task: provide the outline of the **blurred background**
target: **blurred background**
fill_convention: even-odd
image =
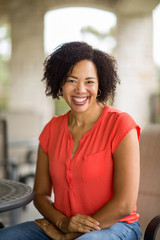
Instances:
[[[6,136],[6,140],[5,151],[7,159],[13,170],[8,177],[32,185],[35,171],[36,155],[39,135],[45,125],[52,116],[61,114],[67,112],[68,108],[62,99],[57,101],[45,96],[45,88],[41,80],[43,75],[43,63],[47,55],[51,53],[55,48],[62,43],[70,41],[85,41],[93,46],[109,53],[117,59],[118,65],[118,73],[122,83],[118,87],[114,107],[130,113],[143,130],[150,123],[160,123],[160,5],[158,0],[75,0],[44,0],[0,0],[0,119],[5,120],[6,124],[5,132]],[[17,221],[31,220],[40,216],[31,204],[20,211]],[[0,214],[0,218],[4,220],[5,225],[10,225],[10,220],[9,213]],[[0,178],[6,177],[6,173],[4,168],[0,166]],[[0,156],[2,155],[2,145]]]

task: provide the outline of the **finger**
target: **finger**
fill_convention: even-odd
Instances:
[[[44,219],[36,219],[35,222],[39,222],[39,223]]]
[[[51,223],[46,219],[44,218],[42,222],[44,225],[49,225]]]
[[[35,223],[42,228],[47,227],[50,223],[45,219],[37,219],[36,218]]]
[[[47,234],[48,227],[49,226],[38,222],[37,222],[34,223],[37,225]]]
[[[80,227],[86,230],[100,230],[99,223],[99,222],[92,218],[93,217],[87,216],[82,215],[81,217],[80,215],[78,220],[77,218],[77,223],[81,224]]]
[[[37,221],[35,221],[35,224],[41,228],[42,228],[41,225],[42,224]]]
[[[42,223],[42,219],[39,219],[34,221],[36,225],[40,226],[41,228]]]
[[[89,224],[75,223],[70,223],[70,225],[68,227],[69,231],[72,232],[76,232],[85,233],[95,230],[99,230],[101,229],[97,226],[92,225],[94,226],[89,226]]]
[[[96,230],[100,230],[100,228],[99,227],[95,227],[82,225],[81,226],[77,226],[76,229],[75,233],[76,232],[85,233]]]
[[[77,214],[72,217],[73,221],[74,219],[78,221],[82,221],[80,220],[84,221],[87,221],[97,225],[101,224],[96,220],[90,216],[79,214]]]
[[[88,221],[90,221],[92,223],[97,224],[95,225],[100,225],[100,223],[96,220],[90,216],[86,216]]]

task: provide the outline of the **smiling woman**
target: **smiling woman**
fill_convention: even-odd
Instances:
[[[136,205],[138,193],[139,179],[139,146],[138,141],[140,134],[140,128],[129,114],[120,111],[103,103],[110,98],[114,99],[117,84],[119,80],[116,70],[116,62],[114,58],[103,52],[83,42],[69,42],[58,47],[46,60],[44,66],[44,75],[43,80],[46,85],[46,94],[50,95],[54,98],[59,98],[59,92],[70,107],[70,111],[60,116],[55,116],[47,123],[39,137],[39,144],[37,166],[34,188],[34,204],[44,218],[30,222],[0,230],[0,236],[5,240],[9,240],[12,235],[12,240],[22,239],[26,240],[31,239],[37,240],[44,239],[70,240],[77,239],[81,240],[100,239],[109,240],[113,239],[120,240],[140,240],[141,236],[140,227],[138,221],[139,215],[136,211]],[[54,191],[54,202],[52,202],[51,196],[52,188]],[[25,228],[25,237],[22,230]]]

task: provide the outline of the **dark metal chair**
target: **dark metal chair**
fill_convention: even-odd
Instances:
[[[4,178],[14,180],[18,180],[17,177],[17,168],[18,168],[16,163],[10,159],[9,160],[8,147],[8,131],[7,121],[4,119],[0,119],[0,178]]]
[[[0,119],[0,177],[3,178],[9,178],[9,172],[8,155],[8,148],[7,131],[7,123],[5,119]]]
[[[0,118],[0,176],[1,180],[2,178],[14,180],[18,180],[17,177],[17,164],[13,163],[15,162],[10,161],[8,151],[8,142],[7,121],[4,119]],[[12,218],[13,219],[15,219],[15,214],[13,210],[10,214],[11,222],[13,222]],[[0,228],[4,227],[4,225],[1,220],[0,223]]]
[[[5,120],[4,119],[0,119],[0,178],[6,178],[10,177],[7,175],[9,175],[8,168],[8,153],[7,148],[8,150],[7,141],[8,143],[7,138],[7,124]],[[0,220],[0,228],[3,228],[4,226],[4,225]]]
[[[144,236],[144,240],[155,240],[156,238],[157,232],[160,227],[160,215],[158,216],[157,216],[151,220],[146,229]]]

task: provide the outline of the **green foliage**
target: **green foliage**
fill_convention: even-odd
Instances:
[[[59,100],[57,99],[55,99],[55,113],[56,115],[60,115],[64,114],[71,109],[69,107],[63,98],[61,96]]]
[[[1,55],[0,56],[0,110],[6,109],[8,104],[8,96],[9,80],[8,82],[9,76],[9,63],[8,61],[4,61]]]
[[[100,42],[100,43],[104,43],[104,41],[106,45],[106,49],[108,52],[109,50],[110,54],[113,54],[116,46],[116,26],[111,27],[108,31],[107,29],[106,32],[102,32],[98,30],[91,26],[86,26],[81,29],[81,34],[84,35],[89,33],[90,34],[97,38]],[[109,38],[111,41],[111,38],[113,42],[115,42],[111,48],[110,51],[109,49],[107,50],[107,46]]]
[[[100,39],[103,39],[111,35],[110,34],[108,31],[106,33],[102,33],[97,30],[91,26],[87,26],[83,28],[82,27],[81,32],[82,34],[89,33],[90,33],[96,36]]]
[[[0,80],[1,84],[5,85],[4,86],[8,85],[9,73],[9,60],[4,60],[1,54],[0,57]]]
[[[160,95],[160,67],[157,67],[157,73],[158,87],[158,92]]]

